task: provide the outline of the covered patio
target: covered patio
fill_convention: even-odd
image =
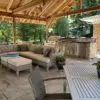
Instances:
[[[48,43],[48,31],[52,24],[56,22],[56,19],[62,16],[67,16],[69,15],[85,13],[93,11],[99,11],[100,9],[100,5],[95,5],[97,6],[83,8],[83,4],[82,0],[3,0],[5,1],[0,1],[0,20],[2,21],[6,21],[12,23],[13,44],[9,45],[0,45],[0,61],[1,65],[0,66],[0,100],[45,100],[43,99],[38,99],[37,94],[38,96],[37,90],[39,92],[39,96],[44,95],[44,91],[42,92],[41,92],[44,87],[37,88],[34,93],[34,88],[30,86],[29,80],[30,72],[34,72],[35,74],[37,74],[37,76],[33,75],[32,79],[35,77],[36,83],[32,80],[33,84],[31,85],[36,84],[35,88],[36,87],[40,87],[38,85],[38,76],[40,73],[36,73],[34,71],[37,66],[41,67],[40,68],[40,71],[42,75],[44,81],[44,79],[48,80],[48,78],[50,78],[54,80],[52,81],[48,81],[44,84],[46,88],[46,93],[65,93],[70,98],[64,100],[99,100],[100,98],[100,89],[99,91],[100,82],[96,70],[96,66],[92,64],[95,63],[99,60],[95,57],[96,51],[96,41],[93,35],[93,38],[61,38],[57,37],[58,41],[56,39],[56,44],[52,42],[52,38]],[[46,42],[43,46],[39,45],[39,47],[35,46],[32,44],[28,43],[24,45],[18,45],[16,41],[16,22],[27,23],[44,24],[45,26]],[[61,63],[57,65],[52,65],[56,62],[53,62],[52,56],[54,56],[54,54],[58,55],[58,59],[60,57],[65,61],[64,64]],[[50,56],[46,56],[44,52],[45,49],[49,44],[50,48],[51,55]],[[74,10],[69,9],[74,5],[77,5],[78,9]],[[62,69],[58,71],[58,68],[61,64]],[[64,79],[61,80],[56,80],[61,77],[62,78]],[[63,56],[59,54],[62,52]],[[31,71],[26,71],[26,69],[28,69]],[[19,71],[23,71],[21,72],[19,76]],[[93,81],[93,84],[89,84],[90,82],[92,83]],[[42,97],[46,99],[46,96]],[[62,100],[63,99],[56,99],[58,100]],[[40,51],[37,53],[38,49]],[[40,78],[39,82],[41,82]],[[95,86],[92,88],[90,87]],[[26,67],[24,68],[21,67]],[[16,71],[16,76],[15,74]]]

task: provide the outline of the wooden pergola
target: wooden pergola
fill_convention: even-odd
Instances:
[[[100,5],[98,5],[94,7],[92,7],[81,9],[82,1],[83,0],[0,0],[0,20],[3,21],[3,20],[8,21],[12,21],[13,29],[14,40],[13,38],[14,44],[16,41],[16,22],[34,23],[39,24],[45,24],[46,26],[46,31],[47,31],[51,24],[55,22],[56,18],[62,16],[67,16],[73,14],[82,13],[95,10],[99,10],[100,9]],[[76,10],[69,11],[69,9],[72,5],[76,4],[80,7],[78,8],[80,9]]]

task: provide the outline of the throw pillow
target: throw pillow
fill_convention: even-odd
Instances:
[[[51,52],[51,48],[44,48],[43,55],[46,57],[50,57]]]
[[[41,45],[34,45],[32,46],[30,51],[31,51],[37,54],[43,54],[43,46]]]

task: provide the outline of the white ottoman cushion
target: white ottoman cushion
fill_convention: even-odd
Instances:
[[[32,60],[30,59],[25,58],[21,57],[16,57],[13,59],[8,59],[8,63],[17,67],[29,64],[33,63],[32,62]]]

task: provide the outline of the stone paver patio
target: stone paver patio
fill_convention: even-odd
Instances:
[[[21,72],[19,77],[16,76],[15,72],[12,71],[6,68],[1,68],[0,66],[0,100],[34,100],[33,97],[34,99],[30,85],[28,81],[29,72],[27,71]],[[57,92],[63,92],[62,85],[63,85],[63,81],[64,80],[60,81],[54,80],[56,81],[50,81],[46,83],[46,88],[48,93]],[[74,66],[80,65],[80,66],[84,67],[85,65],[89,66],[92,65],[93,62],[95,62],[95,60],[84,60],[76,59],[78,60],[72,59],[67,59],[66,62],[66,66],[70,65],[70,64]],[[56,76],[63,75],[65,74],[62,72],[59,73],[57,70],[58,69],[52,69],[48,72],[47,72],[43,69],[41,67],[41,71],[42,73],[44,78]],[[68,91],[69,93],[69,90]]]

